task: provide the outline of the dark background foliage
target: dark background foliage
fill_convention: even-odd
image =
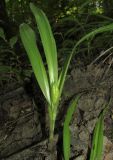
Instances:
[[[3,30],[5,35],[5,41],[2,36],[0,39],[0,72],[2,79],[7,78],[8,73],[9,74],[17,79],[17,78],[21,79],[20,77],[24,76],[28,76],[31,70],[31,66],[30,66],[26,55],[21,43],[19,33],[19,25],[24,22],[28,23],[35,31],[37,35],[37,43],[43,54],[43,50],[41,45],[40,38],[37,31],[35,21],[32,15],[29,6],[29,2],[33,2],[45,12],[50,22],[56,41],[58,50],[59,60],[60,64],[66,56],[72,49],[78,40],[83,36],[89,32],[94,30],[101,26],[103,26],[112,23],[113,19],[113,1],[109,0],[85,0],[87,1],[81,0],[23,0],[0,0],[0,26]],[[76,59],[82,61],[86,64],[90,63],[103,52],[112,47],[113,39],[112,32],[108,32],[99,35],[85,42],[79,47],[77,52],[79,53],[77,57],[73,58],[73,60]],[[110,56],[112,49],[108,54]],[[105,54],[104,59],[107,58]],[[14,36],[18,40],[15,40]],[[12,38],[14,38],[13,40],[11,41]]]

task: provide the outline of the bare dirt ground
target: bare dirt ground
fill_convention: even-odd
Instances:
[[[73,96],[80,94],[82,95],[78,103],[77,109],[73,116],[72,121],[70,125],[71,135],[71,160],[88,160],[87,156],[91,148],[91,144],[92,134],[99,115],[104,108],[105,104],[109,104],[109,106],[105,116],[104,143],[103,160],[113,160],[113,96],[113,70],[111,69],[107,70],[107,66],[101,67],[94,65],[89,65],[84,69],[76,68],[72,69],[70,73],[67,77],[62,97],[61,103],[59,107],[59,112],[56,124],[55,136],[56,140],[57,158],[58,160],[62,160],[62,130],[63,122],[68,105]],[[46,103],[45,103],[38,87],[35,81],[28,80],[30,81],[22,85],[18,83],[9,83],[2,86],[0,90],[0,160],[50,160],[49,153],[47,149],[48,143],[48,116]]]

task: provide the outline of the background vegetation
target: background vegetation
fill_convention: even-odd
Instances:
[[[24,22],[28,24],[33,28],[37,36],[36,35],[38,45],[44,64],[43,66],[47,66],[46,61],[44,56],[44,51],[42,47],[39,32],[36,27],[36,23],[30,11],[29,5],[30,1],[34,3],[45,12],[49,20],[57,45],[58,53],[58,57],[59,67],[63,66],[64,59],[68,56],[72,49],[79,40],[86,35],[91,32],[92,35],[92,31],[97,30],[98,35],[86,36],[87,40],[83,43],[79,43],[77,50],[77,55],[72,59],[71,68],[75,67],[75,65],[81,66],[81,63],[84,67],[91,63],[96,61],[96,63],[108,64],[111,68],[112,61],[113,61],[112,57],[113,41],[112,31],[106,32],[98,32],[98,27],[103,27],[104,31],[104,27],[112,23],[113,19],[113,2],[109,0],[73,0],[23,0],[1,0],[0,3],[0,65],[0,85],[4,84],[5,82],[18,80],[19,82],[23,82],[24,77],[31,76],[32,71],[31,66],[20,39],[19,28],[20,24]],[[103,119],[97,125],[94,134],[94,139],[99,139],[103,142],[103,128],[100,128]],[[68,128],[71,119],[67,116],[68,117],[64,125],[64,132],[69,133]],[[96,153],[98,149],[98,145],[97,141],[93,141],[93,145],[97,147],[91,154],[91,159],[96,156],[93,154]],[[54,95],[52,98],[51,106],[57,106],[57,101],[54,102]],[[51,81],[51,90],[50,95],[52,95],[54,87]],[[49,126],[51,127],[54,133],[54,125],[52,124],[53,127]],[[27,46],[29,45],[30,37],[28,42],[27,40]],[[98,137],[99,133],[101,133],[102,137]],[[58,101],[61,100],[58,95]],[[65,153],[69,154],[66,149]],[[53,69],[55,63],[53,61]],[[48,42],[49,40],[49,34],[48,36]],[[52,140],[53,138],[53,132],[52,134]],[[66,143],[71,143],[67,141]],[[56,89],[57,88],[54,82]],[[108,30],[110,30],[108,26]],[[64,142],[64,146],[66,146]],[[100,151],[101,154],[101,148]]]
[[[1,0],[0,3],[0,44],[0,69],[1,81],[5,80],[10,77],[10,79],[16,79],[21,80],[25,76],[29,76],[29,73],[31,73],[31,67],[29,63],[26,55],[21,43],[19,33],[19,25],[24,22],[28,23],[36,31],[38,44],[42,44],[40,43],[39,33],[37,33],[35,22],[30,11],[29,7],[29,3],[32,2],[34,3],[44,11],[48,17],[50,23],[57,43],[59,62],[61,64],[63,60],[72,49],[76,42],[82,37],[91,31],[95,30],[99,27],[112,23],[113,19],[113,2],[109,0],[85,0],[87,1],[81,0],[47,0],[49,1],[43,0]],[[84,42],[78,49],[78,56],[74,58],[76,58],[78,64],[81,64],[83,61],[85,65],[90,63],[101,54],[105,52],[108,48],[109,50],[101,60],[101,61],[105,60],[105,63],[111,63],[112,59],[110,55],[112,54],[112,41],[113,39],[112,32],[107,32],[96,36],[94,38]],[[42,47],[40,45],[40,49],[43,54]],[[106,59],[107,55],[109,58]],[[72,60],[75,61],[75,59]]]

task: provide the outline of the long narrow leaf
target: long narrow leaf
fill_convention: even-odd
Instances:
[[[36,7],[34,4],[30,3],[30,7],[35,17],[37,24],[40,34],[41,39],[43,46],[47,62],[49,72],[50,82],[51,83],[55,83],[53,82],[57,81],[58,77],[58,70],[57,53],[55,40],[52,33],[50,25],[46,16],[43,11]]]
[[[48,81],[46,71],[39,51],[36,44],[36,39],[34,31],[26,24],[22,24],[21,26],[20,24],[20,33],[22,41],[27,53],[32,66],[34,72],[37,80],[42,91],[48,102],[50,103],[50,94]]]
[[[103,27],[101,27],[89,33],[80,39],[75,45],[72,51],[67,58],[67,59],[63,68],[62,67],[62,72],[60,73],[59,80],[59,88],[61,93],[62,91],[62,90],[64,83],[65,79],[68,69],[68,67],[70,63],[72,56],[80,52],[76,52],[77,48],[83,41],[88,40],[88,39],[93,37],[97,34],[109,31],[113,31],[113,23],[108,25],[107,25]]]
[[[65,160],[69,160],[70,156],[70,135],[69,124],[72,118],[72,116],[77,106],[78,101],[80,97],[79,96],[71,102],[68,109],[65,119],[63,130],[63,146],[64,156]]]
[[[107,25],[103,27],[98,27],[100,28],[96,29],[93,31],[89,33],[80,39],[76,44],[72,51],[72,55],[76,50],[76,49],[78,46],[79,45],[84,41],[89,39],[90,38],[94,37],[96,34],[105,32],[109,31],[113,31],[113,23],[108,25]]]
[[[71,58],[72,58],[72,54],[69,54],[66,59],[65,62],[63,69],[61,71],[58,81],[59,88],[60,92],[59,90],[60,94],[61,95],[64,84],[67,72],[70,62]]]
[[[97,160],[102,160],[102,156],[103,146],[103,134],[104,122],[103,113],[102,113],[99,118],[96,124],[94,131],[94,133],[92,145],[90,157],[90,160],[94,160],[99,159]]]

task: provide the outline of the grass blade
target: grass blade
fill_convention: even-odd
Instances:
[[[49,104],[50,102],[50,94],[48,80],[45,68],[39,51],[36,44],[36,39],[34,31],[26,24],[25,23],[21,25],[20,26],[20,34],[22,41],[27,53],[32,66],[34,72],[37,80],[42,91],[44,95],[48,102]]]
[[[70,131],[67,125],[65,125],[64,128],[63,133],[64,131],[63,136],[63,144],[64,158],[65,160],[69,160],[70,156],[70,145],[71,137],[70,139],[71,135],[70,137]]]
[[[63,144],[64,158],[65,160],[69,160],[70,156],[70,135],[69,124],[71,120],[73,114],[77,106],[78,101],[80,97],[78,95],[77,98],[72,101],[69,106],[65,119],[63,130]]]
[[[66,59],[64,65],[64,66],[61,71],[58,81],[59,89],[60,95],[61,95],[64,84],[66,77],[67,71],[70,63],[71,57],[72,59],[72,54],[69,54]]]
[[[89,33],[80,39],[75,45],[72,51],[67,58],[67,59],[62,70],[60,74],[59,78],[58,82],[59,80],[59,85],[60,93],[62,93],[62,89],[64,84],[65,79],[68,69],[72,56],[80,52],[76,52],[77,48],[83,41],[88,40],[88,39],[93,37],[97,34],[109,31],[112,31],[113,29],[113,23],[108,25],[107,25],[103,27],[101,27]]]
[[[97,122],[94,130],[94,134],[93,139],[91,152],[90,156],[90,160],[94,160],[99,159],[97,160],[102,160],[102,156],[103,146],[103,134],[104,124],[104,120],[103,113],[102,113],[99,118]]]
[[[52,83],[57,82],[58,78],[58,67],[57,56],[57,52],[55,40],[52,33],[50,25],[46,16],[43,11],[36,7],[34,4],[30,3],[30,7],[35,17],[39,31],[40,35],[44,50],[47,62],[49,74],[50,79],[50,83]]]
[[[97,34],[109,31],[113,31],[113,23],[110,24],[102,27],[100,27],[97,29],[96,29],[93,31],[87,34],[80,39],[76,44],[73,49],[71,54],[72,54],[76,53],[76,48],[84,41],[90,39],[88,38],[92,38]]]

